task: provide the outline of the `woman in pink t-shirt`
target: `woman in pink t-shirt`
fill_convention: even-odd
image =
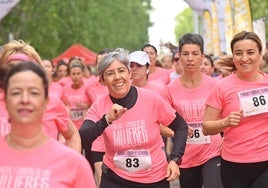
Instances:
[[[68,109],[69,115],[71,119],[74,123],[76,125],[77,129],[79,129],[84,119],[87,110],[91,104],[91,102],[88,97],[86,93],[86,89],[87,85],[83,82],[83,75],[84,65],[80,62],[76,62],[69,66],[69,75],[71,79],[71,84],[67,85],[63,88],[63,93],[64,93],[63,97],[63,101]]]
[[[201,36],[197,34],[187,33],[182,36],[179,40],[179,58],[184,70],[183,73],[180,77],[169,84],[166,89],[169,100],[171,104],[181,116],[185,119],[188,124],[189,130],[189,135],[186,146],[185,154],[182,159],[182,163],[180,166],[181,172],[181,176],[179,177],[181,188],[221,188],[222,186],[220,178],[220,163],[221,159],[220,154],[220,144],[222,139],[220,134],[212,136],[204,136],[202,133],[202,123],[205,110],[205,102],[208,95],[208,91],[214,86],[217,80],[209,76],[202,73],[200,67],[204,57],[203,40]]]
[[[4,84],[5,98],[6,106],[9,116],[11,127],[10,133],[5,136],[0,137],[0,148],[1,152],[0,163],[0,187],[31,187],[62,188],[75,188],[96,187],[94,177],[90,166],[84,157],[78,152],[59,143],[44,133],[42,123],[42,118],[48,102],[48,82],[45,71],[38,65],[32,62],[23,62],[15,65],[9,69]]]
[[[60,84],[61,80],[68,76],[68,64],[63,60],[59,60],[57,63],[56,67],[55,68],[55,72],[53,78],[53,82]]]
[[[150,77],[149,75],[148,81],[153,83],[161,87],[165,87],[170,81],[169,73],[170,73],[169,71],[163,68],[156,66],[157,56],[157,50],[154,46],[150,44],[147,44],[143,46],[141,50],[146,52],[148,54],[150,61],[149,71]]]
[[[49,94],[50,96],[54,96],[62,100],[63,95],[63,91],[62,91],[63,89],[61,85],[55,82],[53,82],[53,65],[52,61],[45,59],[41,61],[41,64],[42,66],[45,70],[46,71],[49,83]]]
[[[150,59],[147,53],[143,51],[135,51],[131,53],[130,54],[130,65],[131,81],[132,85],[153,91],[155,92],[165,99],[167,99],[166,93],[164,88],[152,83],[148,81],[148,77],[150,77],[149,72]],[[171,150],[167,148],[167,144],[168,138],[166,137],[172,137],[174,133],[173,132],[172,130],[165,126],[160,125],[160,129],[163,140],[165,144],[166,151],[169,150],[167,151]],[[168,154],[171,152],[167,153]]]
[[[83,147],[88,148],[94,139],[103,134],[105,146],[105,154],[103,159],[102,174],[100,185],[101,188],[110,187],[150,187],[169,188],[169,181],[175,180],[179,175],[179,170],[178,165],[184,152],[185,143],[187,135],[187,127],[186,123],[165,100],[155,93],[144,89],[131,86],[130,78],[128,53],[122,50],[108,53],[101,61],[98,66],[98,72],[101,83],[107,86],[109,94],[94,102],[89,109],[84,122],[79,131],[81,136]],[[160,133],[160,123],[174,130],[176,147],[174,147],[170,157],[170,163],[167,162],[165,153],[163,149],[163,142]]]
[[[203,131],[205,135],[213,135],[223,131],[224,137],[222,151],[221,177],[224,187],[233,188],[264,188],[268,187],[268,110],[267,102],[268,98],[268,76],[259,70],[259,61],[262,57],[262,43],[259,37],[253,32],[242,31],[236,34],[231,41],[231,48],[233,55],[233,63],[237,69],[232,74],[219,81],[208,97],[206,104],[206,111],[204,116]]]
[[[204,53],[204,57],[200,67],[201,72],[209,76],[214,77],[215,72],[214,69],[214,60],[212,59],[213,57],[209,55],[205,54]]]

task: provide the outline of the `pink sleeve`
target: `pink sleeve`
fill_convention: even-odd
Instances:
[[[62,90],[63,92],[61,101],[62,99],[63,103],[66,103],[67,99],[67,93],[68,95],[67,87],[69,86],[65,86],[65,88],[64,86]]]
[[[222,104],[223,106],[222,99],[222,94],[221,87],[217,87],[217,84],[211,91],[206,101],[206,105],[210,106],[217,109],[222,110]]]
[[[67,125],[69,120],[69,116],[67,112],[66,108],[64,104],[61,100],[57,99],[56,99],[54,100],[53,100],[55,108],[53,108],[51,113],[54,113],[56,118],[55,120],[58,131],[59,130],[63,132],[67,131],[68,126]]]
[[[159,123],[160,123],[165,126],[167,126],[174,120],[176,115],[175,114],[176,111],[171,106],[166,100],[158,95],[156,96],[160,99],[157,100],[162,102],[157,102],[158,106],[158,111],[157,109],[159,119]]]
[[[74,187],[77,188],[83,188],[87,187],[92,188],[96,188],[96,185],[93,173],[89,164],[86,160],[81,160],[81,164],[80,162],[77,171],[75,183]]]
[[[101,119],[101,118],[103,114],[98,113],[98,109],[96,103],[94,103],[94,101],[88,110],[84,119],[88,119],[94,122],[96,122]]]

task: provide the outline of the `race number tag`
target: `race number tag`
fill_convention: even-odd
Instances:
[[[84,118],[84,114],[85,110],[79,109],[70,109],[70,112],[69,112],[71,120],[75,121],[80,120]]]
[[[131,172],[135,172],[143,170],[146,170],[151,168],[151,158],[150,153],[148,150],[142,149],[140,150],[131,150],[116,152],[113,159],[115,166],[126,171]]]
[[[188,126],[190,126],[194,128],[194,130],[193,135],[189,138],[187,138],[187,142],[185,143],[190,144],[206,144],[211,142],[210,137],[211,136],[205,136],[202,131],[202,122],[188,122]]]
[[[260,88],[244,91],[238,93],[242,110],[243,110],[243,114],[245,117],[259,114],[268,112],[268,104],[267,106],[268,98],[268,87],[264,87],[266,88]]]

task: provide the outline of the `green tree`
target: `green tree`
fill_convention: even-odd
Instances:
[[[178,41],[181,36],[186,33],[193,32],[194,32],[193,12],[193,11],[190,7],[185,9],[181,12],[181,13],[177,15],[175,19],[176,19],[177,25],[175,26],[175,30],[176,40]]]
[[[69,0],[62,1],[56,0],[51,0],[47,1],[41,0],[21,0],[4,19],[0,21],[0,42],[3,43],[7,42],[8,33],[12,33],[15,39],[22,39],[25,41],[31,41],[31,43],[43,57],[52,58],[63,52],[67,48],[73,44],[77,43],[81,43],[90,49],[97,52],[105,48],[123,47],[130,50],[140,49],[141,46],[149,40],[148,29],[152,24],[149,17],[149,12],[151,9],[151,0],[115,0],[111,1],[105,0],[81,0],[77,1]]]
[[[251,0],[249,1],[250,3],[252,18],[252,20],[256,20],[262,18],[264,18],[266,21],[266,40],[268,40],[268,23],[267,25],[268,17],[268,1],[258,0]]]

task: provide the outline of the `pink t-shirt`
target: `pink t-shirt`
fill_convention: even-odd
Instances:
[[[150,82],[158,85],[162,87],[164,87],[169,84],[170,81],[169,72],[168,70],[158,67],[156,67],[156,69],[154,73],[150,74],[149,73],[148,81],[150,81]]]
[[[94,102],[97,98],[102,97],[108,94],[108,90],[107,87],[101,84],[100,84],[98,76],[96,79],[91,82],[87,85],[86,92],[91,101]]]
[[[198,166],[203,164],[210,159],[216,156],[220,156],[220,150],[219,146],[220,144],[221,138],[220,134],[211,136],[204,138],[202,136],[202,126],[203,118],[205,110],[205,102],[210,90],[216,84],[216,80],[211,77],[204,75],[202,81],[198,87],[194,88],[187,88],[182,85],[179,78],[169,84],[166,89],[168,98],[171,104],[180,115],[184,118],[188,125],[194,128],[194,137],[191,139],[187,139],[186,149],[182,159],[182,164],[179,166],[182,168],[188,168]]]
[[[2,136],[8,134],[10,131],[10,126],[8,112],[7,112],[5,103],[4,98],[4,93],[2,92],[0,92],[0,136]]]
[[[72,83],[72,81],[70,77],[71,76],[68,76],[64,77],[57,81],[56,83],[62,86],[63,87]]]
[[[50,95],[49,100],[46,109],[45,113],[44,113],[42,121],[43,127],[44,132],[49,136],[57,140],[59,131],[63,132],[67,131],[67,126],[69,119],[69,117],[66,109],[65,106],[61,100],[56,97]],[[7,135],[10,131],[10,124],[8,120],[9,118],[8,113],[6,110],[4,98],[4,93],[2,93],[0,97],[0,136]]]
[[[147,90],[153,91],[160,95],[162,97],[167,100],[167,97],[166,92],[164,88],[157,85],[154,84],[156,83],[147,82],[147,84],[141,88],[149,89]]]
[[[142,183],[148,183],[157,182],[165,178],[166,173],[167,163],[165,152],[163,149],[164,145],[163,141],[160,135],[160,130],[159,125],[160,123],[167,127],[175,118],[175,111],[165,100],[155,93],[142,88],[137,88],[138,92],[138,98],[135,105],[130,109],[121,117],[106,128],[103,134],[105,145],[105,153],[103,161],[110,169],[123,178],[129,180]],[[108,94],[106,97],[93,103],[88,112],[87,118],[95,122],[99,120],[103,115],[109,112],[113,104]],[[132,154],[137,157],[137,159],[133,158]]]
[[[106,86],[101,85],[99,81],[99,77],[97,77],[94,81],[94,82],[89,83],[86,90],[87,94],[92,102],[96,101],[99,97],[100,98],[104,97],[103,98],[108,94],[108,90]],[[92,144],[91,150],[93,151],[100,152],[105,152],[105,147],[104,140],[102,135],[100,135]]]
[[[259,162],[268,160],[268,112],[264,113],[243,117],[242,118],[239,125],[237,126],[226,128],[224,131],[224,139],[222,153],[222,157],[226,160],[234,162],[243,163],[248,163]],[[229,116],[230,112],[237,111],[241,111],[241,105],[245,100],[252,103],[257,102],[258,106],[261,105],[266,106],[268,101],[266,101],[268,84],[268,78],[267,74],[264,74],[264,78],[259,81],[249,82],[243,81],[237,78],[236,74],[231,74],[218,82],[216,86],[212,91],[207,100],[206,104],[222,111],[222,118]],[[240,100],[238,94],[240,92],[246,91],[250,91],[244,94],[244,100]],[[264,100],[262,99],[262,95],[265,96]],[[263,88],[265,89],[258,89]]]
[[[83,108],[78,106],[78,103],[88,104],[86,105],[90,106],[91,104],[91,100],[90,102],[88,95],[87,97],[86,88],[87,87],[84,83],[80,88],[76,89],[72,88],[72,86],[70,85],[66,85],[63,89],[64,94],[63,96],[63,100],[66,105],[68,109],[69,115],[70,118],[78,129],[80,128],[82,124],[86,113],[88,108]]]
[[[44,130],[45,133],[49,136],[57,140],[59,131],[63,132],[67,131],[67,125],[69,120],[69,116],[67,112],[66,108],[64,104],[61,100],[56,97],[52,96],[49,96],[49,99],[46,110],[43,116],[42,122]]]
[[[57,83],[53,82],[49,85],[49,94],[50,96],[59,97],[57,98],[62,99],[63,95],[62,86]]]
[[[4,188],[13,187],[52,188],[87,188],[85,187],[95,188],[96,186],[93,174],[89,164],[81,154],[59,143],[52,139],[49,139],[46,143],[39,147],[28,151],[18,151],[8,146],[5,140],[5,137],[0,137],[0,144],[1,155],[0,160],[0,187]]]

